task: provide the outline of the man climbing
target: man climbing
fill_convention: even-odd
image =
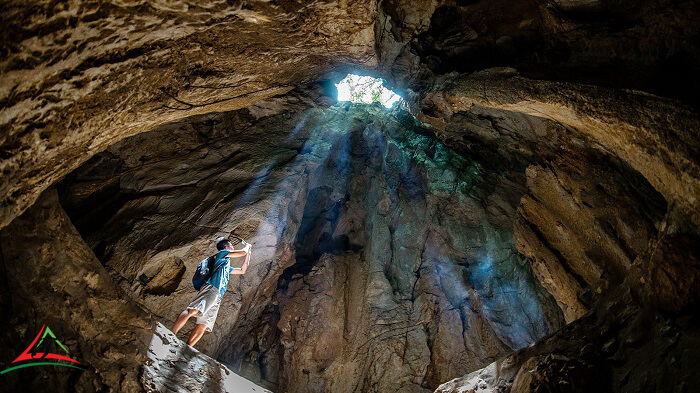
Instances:
[[[245,244],[244,248],[236,251],[228,238],[222,238],[217,239],[216,245],[218,252],[201,263],[206,265],[209,260],[213,259],[208,279],[201,287],[196,297],[178,317],[174,323],[172,331],[177,334],[190,317],[196,316],[196,324],[187,341],[188,345],[193,346],[197,343],[206,331],[212,331],[218,312],[222,298],[227,288],[230,274],[245,274],[247,270],[251,251],[251,244]],[[241,268],[235,268],[231,267],[229,258],[242,257],[247,257]]]

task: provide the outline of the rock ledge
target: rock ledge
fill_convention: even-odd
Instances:
[[[232,372],[222,364],[182,342],[168,329],[162,323],[157,323],[148,351],[148,362],[143,366],[142,382],[144,389],[149,392],[208,392],[267,393],[271,392],[258,386],[244,378]]]

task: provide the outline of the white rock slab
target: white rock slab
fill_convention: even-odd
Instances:
[[[484,368],[476,371],[475,371],[463,377],[454,379],[439,386],[434,393],[497,393],[497,365],[495,362]]]
[[[143,373],[141,379],[144,389],[149,392],[170,393],[210,392],[247,393],[271,393],[271,392],[234,373],[217,361],[189,346],[176,337],[170,330],[160,323],[157,322],[147,355],[148,361],[143,367]]]

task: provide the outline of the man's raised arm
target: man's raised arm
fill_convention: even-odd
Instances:
[[[232,251],[228,253],[226,257],[231,258],[242,257],[248,254],[247,253],[247,252],[243,250],[239,250],[235,251]]]
[[[242,250],[234,251],[231,252],[226,256],[231,257],[236,257],[247,256],[244,263],[241,268],[232,268],[230,274],[237,274],[241,275],[246,273],[249,263],[249,258],[248,254],[250,253],[251,245],[247,244]]]

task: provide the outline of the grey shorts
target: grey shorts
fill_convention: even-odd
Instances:
[[[204,284],[201,288],[197,295],[187,308],[188,310],[191,309],[198,311],[196,322],[198,324],[206,324],[206,331],[211,332],[213,328],[220,306],[221,300],[221,296],[218,289],[209,284]]]

